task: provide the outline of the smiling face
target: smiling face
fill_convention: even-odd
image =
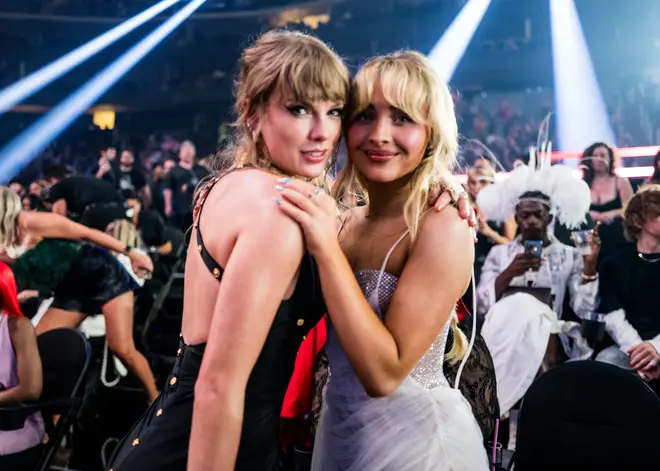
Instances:
[[[339,184],[341,191],[353,192],[348,187],[355,186],[355,181],[391,182],[404,177],[412,180],[412,192],[421,198],[427,189],[428,181],[446,176],[453,166],[458,146],[458,133],[452,97],[446,84],[441,82],[427,58],[416,51],[404,51],[371,59],[358,72],[352,84],[351,101],[348,108],[347,150],[348,154],[344,181]]]
[[[333,193],[341,205],[348,208],[352,200],[370,203],[368,191],[378,184],[397,183],[383,187],[385,197],[391,189],[405,199],[403,215],[412,237],[416,234],[418,224],[428,205],[428,196],[432,182],[451,179],[450,172],[454,165],[458,149],[458,132],[452,97],[446,84],[440,80],[428,58],[416,51],[402,51],[372,58],[359,70],[353,81],[347,113],[347,155],[338,178],[333,187]]]
[[[260,122],[261,134],[260,140],[266,154],[275,166],[289,174],[310,178],[315,178],[322,174],[341,136],[343,104],[330,101],[314,101],[308,104],[300,103],[275,95],[268,103]]]
[[[237,119],[236,123],[239,130],[238,147],[234,160],[235,165],[249,165],[259,168],[276,168],[289,174],[310,178],[321,177],[341,135],[342,108],[347,101],[350,83],[348,70],[339,57],[324,43],[318,39],[301,33],[289,31],[272,31],[265,34],[243,52],[241,63],[241,71],[235,92]]]
[[[411,173],[419,166],[424,157],[427,146],[428,134],[426,126],[416,122],[402,110],[395,107],[387,100],[379,82],[374,88],[369,105],[355,117],[349,128],[347,138],[347,146],[350,158],[358,171],[369,181],[378,182],[389,182],[394,181]]]

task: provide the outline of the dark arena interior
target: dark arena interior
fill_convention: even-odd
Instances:
[[[652,471],[660,469],[660,1],[656,0],[0,0],[0,471],[482,471],[609,470]]]

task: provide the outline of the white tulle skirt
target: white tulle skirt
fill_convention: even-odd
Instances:
[[[331,384],[336,378],[330,377],[314,449],[312,471],[487,471],[489,467],[481,433],[472,413],[470,406],[459,391],[444,385],[428,390],[409,378],[391,395],[383,398],[370,398],[350,385]]]

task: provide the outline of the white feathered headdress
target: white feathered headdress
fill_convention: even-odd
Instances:
[[[536,150],[531,148],[529,166],[521,165],[508,174],[505,180],[488,186],[480,191],[477,198],[477,205],[490,221],[504,222],[513,216],[523,194],[534,191],[542,193],[550,199],[550,213],[569,229],[575,229],[585,222],[591,199],[590,190],[586,182],[576,177],[573,169],[564,165],[551,165],[551,144],[547,143],[542,151],[537,166]],[[537,200],[546,205],[547,201]]]

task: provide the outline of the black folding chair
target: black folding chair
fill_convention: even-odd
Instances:
[[[516,471],[536,471],[555,470],[570,471],[622,469],[633,470],[658,469],[660,461],[660,426],[660,400],[650,388],[638,377],[630,372],[612,365],[591,361],[578,361],[563,364],[540,376],[530,387],[523,400],[519,414],[515,454],[509,467],[514,463]]]
[[[88,340],[78,331],[69,329],[56,329],[40,335],[37,340],[43,371],[43,391],[39,401],[16,404],[0,407],[0,430],[16,430],[22,428],[27,417],[38,412],[42,414],[49,440],[43,451],[37,470],[42,471],[48,469],[54,454],[64,435],[79,411],[82,402],[91,355],[91,351]],[[54,415],[60,416],[56,426],[53,420]]]

